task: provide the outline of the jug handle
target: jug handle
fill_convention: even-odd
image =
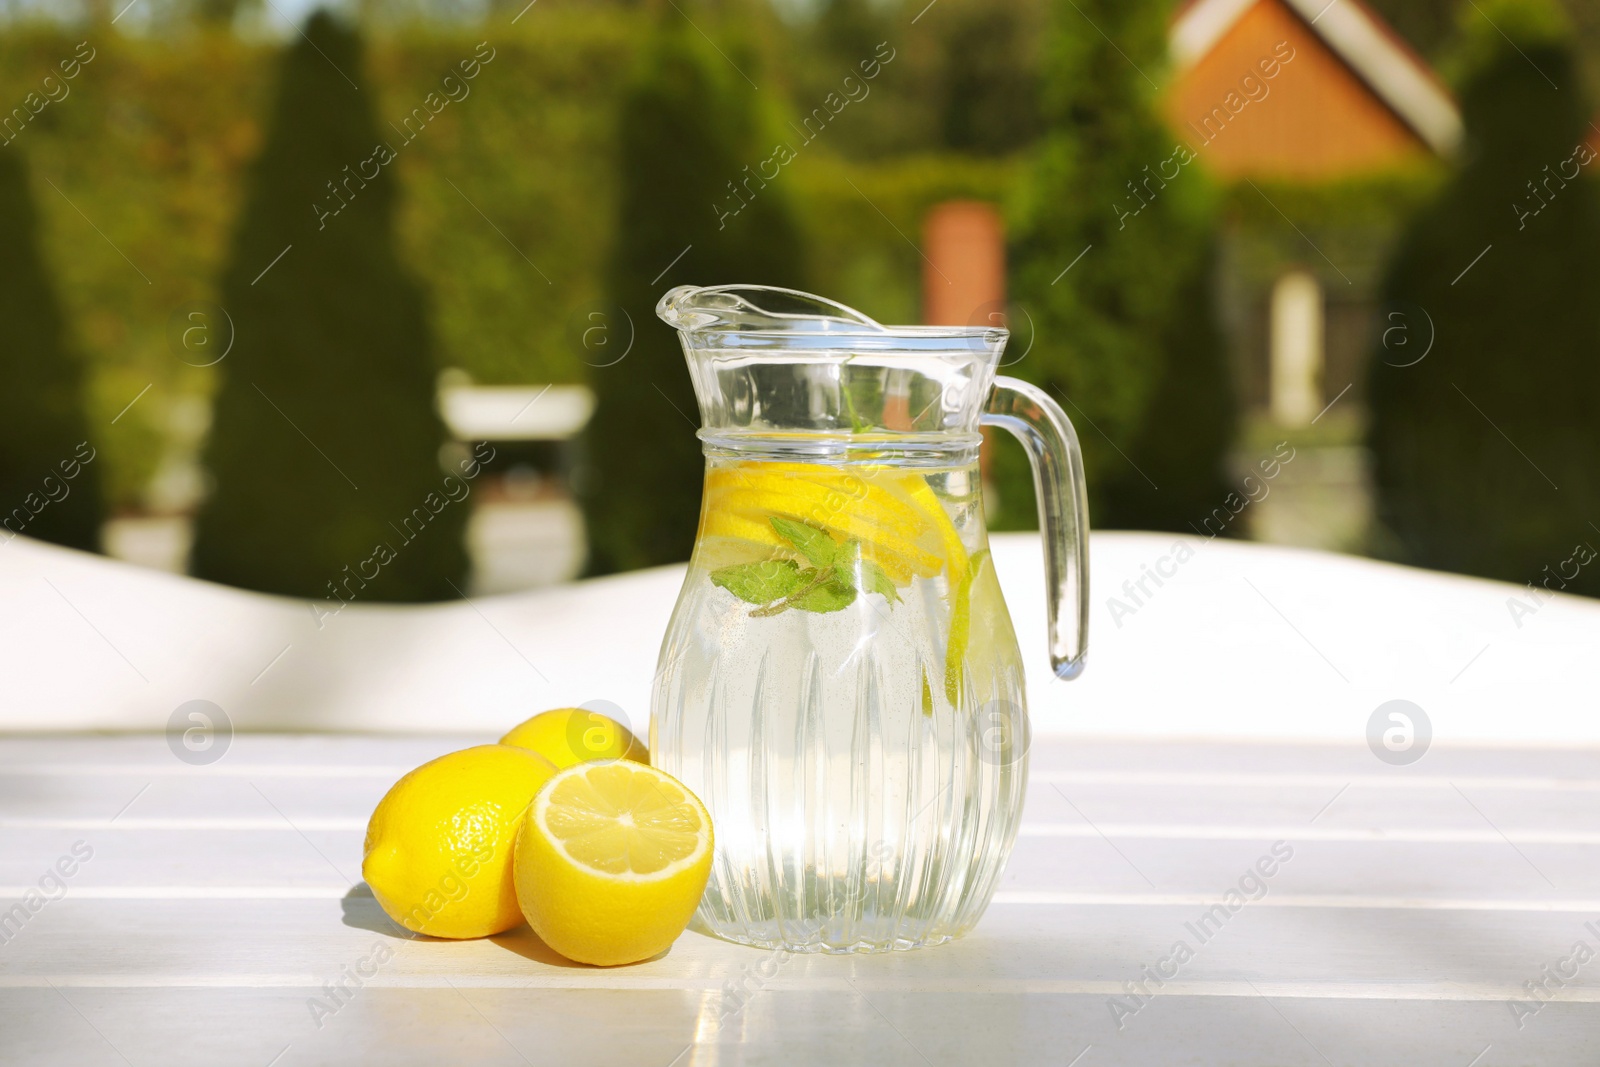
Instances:
[[[997,376],[981,423],[1005,428],[1025,446],[1032,465],[1043,540],[1050,653],[1055,676],[1066,681],[1077,677],[1084,667],[1087,648],[1089,600],[1088,551],[1089,521],[1082,456],[1078,438],[1066,414],[1042,389],[1016,378]]]

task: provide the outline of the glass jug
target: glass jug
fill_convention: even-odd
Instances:
[[[886,327],[843,305],[794,290],[735,285],[674,288],[657,305],[658,316],[679,330],[700,407],[707,468],[699,530],[688,573],[664,640],[653,692],[650,743],[653,761],[693,789],[712,813],[716,857],[697,917],[702,929],[735,942],[794,951],[874,951],[940,944],[971,929],[991,899],[1017,831],[1025,789],[1028,740],[1022,661],[988,549],[977,461],[981,424],[1001,425],[1021,439],[1032,458],[1044,541],[1052,666],[1058,678],[1072,679],[1084,663],[1087,614],[1087,514],[1078,439],[1061,409],[1039,388],[994,374],[1008,335],[998,328]]]

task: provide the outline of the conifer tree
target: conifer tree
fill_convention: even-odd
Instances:
[[[89,551],[98,548],[102,515],[98,454],[88,432],[84,411],[84,370],[78,354],[68,347],[61,309],[40,251],[38,225],[24,159],[16,146],[0,147],[0,260],[0,319],[6,336],[0,352],[0,500],[1,542],[18,533]]]
[[[1600,515],[1600,293],[1600,209],[1594,178],[1600,166],[1592,147],[1591,111],[1564,28],[1548,6],[1525,2],[1489,6],[1487,14],[1511,39],[1472,19],[1462,100],[1465,138],[1458,170],[1436,198],[1412,219],[1391,262],[1385,287],[1385,338],[1370,361],[1369,398],[1378,513],[1395,555],[1419,565],[1600,596],[1600,562],[1583,563],[1600,541],[1593,524]]]
[[[698,438],[698,408],[677,334],[655,316],[654,305],[673,285],[751,283],[804,288],[801,242],[782,171],[771,181],[749,180],[783,136],[770,136],[754,90],[733,66],[680,19],[667,18],[654,31],[621,105],[618,142],[619,194],[615,241],[606,273],[608,302],[624,310],[633,330],[632,349],[618,362],[597,367],[590,376],[599,401],[586,438],[591,467],[584,495],[592,573],[608,573],[688,559],[697,525],[704,465]],[[611,322],[612,336],[621,336],[622,322]]]
[[[1015,300],[1032,316],[1036,333],[1031,352],[1006,371],[1040,385],[1062,400],[1083,441],[1094,525],[1186,530],[1226,495],[1222,472],[1234,425],[1233,395],[1209,290],[1213,228],[1212,196],[1195,147],[1168,132],[1158,114],[1154,84],[1166,47],[1166,6],[1153,0],[1081,0],[1056,4],[1055,23],[1045,48],[1047,132],[1039,150],[1013,255]],[[1030,524],[1033,504],[1030,475],[1020,449],[1007,446],[997,453],[995,467],[1003,525]]]
[[[324,12],[316,13],[285,55],[265,146],[249,177],[246,202],[220,295],[235,328],[235,344],[224,363],[206,461],[215,486],[198,517],[192,568],[196,575],[244,587],[299,597],[403,601],[449,598],[464,579],[463,524],[468,506],[438,463],[445,432],[435,409],[435,365],[422,294],[397,260],[393,222],[396,195],[395,148],[377,128],[365,84],[357,35]]]

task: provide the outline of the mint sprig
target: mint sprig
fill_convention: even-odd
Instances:
[[[827,613],[844,609],[854,602],[857,592],[844,572],[827,569],[812,571],[801,571],[802,575],[809,573],[813,576],[806,585],[777,603],[751,611],[751,617],[767,617],[778,614],[790,608],[817,613]]]
[[[817,613],[832,613],[852,605],[861,591],[883,595],[891,604],[900,600],[894,581],[879,565],[860,559],[860,542],[854,539],[840,543],[823,529],[779,516],[770,516],[772,528],[812,566],[802,568],[796,561],[784,559],[732,565],[710,573],[712,583],[755,607],[750,617],[770,617],[791,609]],[[858,574],[863,590],[857,587]]]

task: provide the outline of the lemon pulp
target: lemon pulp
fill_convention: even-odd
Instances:
[[[599,872],[618,877],[667,876],[691,863],[709,843],[709,825],[696,804],[688,803],[687,792],[666,776],[635,774],[623,765],[609,764],[558,781],[539,799],[537,816],[549,834],[571,860]]]
[[[627,760],[585,762],[558,772],[536,795],[517,840],[514,866],[518,901],[531,926],[549,947],[575,961],[608,966],[640,961],[664,952],[686,927],[703,894],[711,866],[713,838],[710,816],[697,798],[680,782],[660,770]]]

